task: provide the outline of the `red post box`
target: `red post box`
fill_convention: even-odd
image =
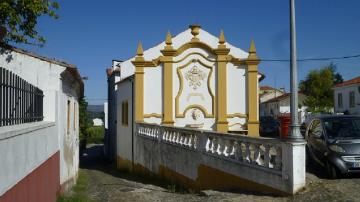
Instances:
[[[280,121],[281,132],[280,136],[282,137],[280,138],[287,138],[289,130],[289,127],[291,123],[291,119],[290,116],[286,115],[283,115],[278,117]]]

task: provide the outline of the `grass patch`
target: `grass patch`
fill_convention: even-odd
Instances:
[[[93,126],[86,129],[87,139],[87,144],[100,144],[104,142],[104,136],[105,130],[103,126]]]
[[[87,202],[91,201],[87,193],[88,183],[88,177],[84,172],[80,170],[76,185],[74,185],[69,193],[65,193],[59,196],[57,200],[57,202]]]

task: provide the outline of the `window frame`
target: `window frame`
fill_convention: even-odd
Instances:
[[[68,98],[67,103],[67,134],[70,134],[71,126],[71,116],[70,118],[71,112],[71,102]]]
[[[349,94],[349,106],[350,108],[354,108],[355,106],[355,92],[354,91],[350,91]]]
[[[128,101],[126,100],[124,101],[122,101],[122,121],[121,119],[122,126],[126,126],[127,128],[129,120],[128,107]]]
[[[338,108],[343,108],[343,94],[341,93],[336,94],[338,95],[337,98],[338,104]]]

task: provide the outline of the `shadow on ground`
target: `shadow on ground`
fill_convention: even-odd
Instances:
[[[80,157],[80,168],[90,170],[97,170],[117,178],[119,178],[144,184],[149,184],[161,187],[165,189],[169,192],[184,193],[188,193],[195,194],[199,196],[207,195],[207,191],[200,191],[190,190],[186,188],[181,185],[174,182],[165,180],[154,175],[152,176],[137,174],[125,171],[121,171],[117,169],[115,162],[111,162],[104,157],[103,152],[103,145],[89,145],[86,150],[84,156]],[[235,189],[227,189],[225,190],[216,190],[223,192],[239,194],[247,194],[255,196],[278,196],[271,193],[263,193],[243,190]]]

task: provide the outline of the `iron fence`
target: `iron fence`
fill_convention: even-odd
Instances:
[[[32,85],[17,75],[10,71],[4,68],[0,67],[0,126],[6,126],[24,123],[34,122],[43,120],[43,91],[36,87]]]

